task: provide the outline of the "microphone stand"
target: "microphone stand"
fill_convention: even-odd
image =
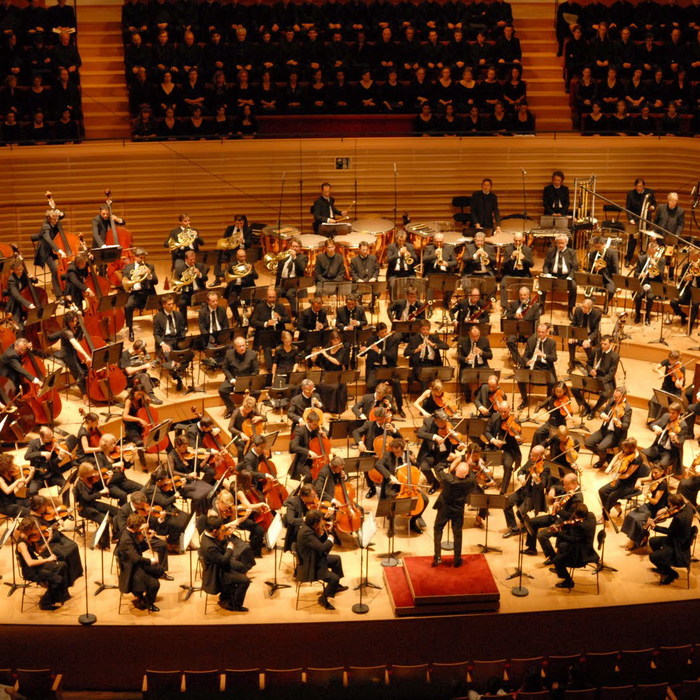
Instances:
[[[393,177],[394,197],[393,220],[395,227],[397,221],[398,211],[397,196],[397,166],[395,161],[393,164]]]
[[[281,183],[279,204],[278,208],[277,225],[277,233],[279,250],[281,250],[281,219],[283,203],[285,183],[286,179],[286,171],[283,171],[282,176]]]
[[[526,179],[527,171],[521,167],[522,179],[522,185],[523,207],[523,216],[522,220],[521,229],[524,236],[525,233],[525,222],[528,217],[527,207],[526,190]]]
[[[97,621],[96,615],[89,612],[88,574],[87,551],[87,532],[83,538],[83,562],[85,586],[85,606],[84,611],[78,618],[79,623],[84,626],[89,626],[93,624]],[[102,578],[104,581],[104,574]]]

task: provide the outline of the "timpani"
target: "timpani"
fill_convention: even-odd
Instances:
[[[292,237],[299,235],[299,229],[292,226],[281,226],[278,230],[278,226],[270,225],[263,228],[261,235],[261,243],[264,254],[272,253],[276,254],[289,247],[289,242]]]
[[[314,234],[305,234],[297,236],[297,237],[301,243],[302,251],[306,252],[308,256],[308,264],[307,269],[313,270],[318,253],[322,251],[327,240],[325,236]]]
[[[386,256],[386,250],[389,240],[390,235],[393,233],[394,225],[390,220],[381,218],[368,218],[355,221],[352,225],[352,229],[353,233],[362,234],[368,242],[375,241],[374,252],[379,263],[382,264]]]
[[[336,236],[334,240],[339,252],[342,256],[344,260],[346,270],[347,278],[350,279],[350,264],[352,259],[359,254],[360,243],[365,242],[369,244],[370,252],[376,255],[376,240],[371,236],[364,233],[355,232],[344,236]]]

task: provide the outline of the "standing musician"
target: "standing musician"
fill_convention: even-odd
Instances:
[[[290,321],[286,308],[278,301],[277,292],[274,286],[268,286],[265,300],[258,303],[250,319],[250,324],[255,330],[255,336],[254,345],[263,347],[265,362],[268,369],[272,367],[272,352],[275,346],[279,344],[281,339],[281,333]]]
[[[651,292],[650,282],[663,282],[665,261],[664,253],[665,247],[660,248],[656,240],[650,240],[645,254],[639,256],[635,267],[634,276],[642,282],[642,292],[634,295],[635,312],[634,323],[637,324],[641,322],[641,314],[642,302],[645,301],[645,325],[651,325],[651,313],[654,301],[657,297]]]
[[[17,327],[19,336],[24,332],[24,323],[28,315],[28,311],[35,309],[36,307],[34,303],[26,299],[21,293],[25,289],[29,289],[37,280],[29,277],[23,259],[19,258],[14,258],[9,265],[10,273],[7,284],[7,300],[5,308],[6,313],[12,316],[13,321]]]
[[[15,342],[7,347],[0,358],[0,376],[9,378],[15,389],[19,391],[23,379],[40,387],[42,384],[41,380],[25,369],[22,363],[23,358],[29,353],[33,351],[31,343],[25,338],[18,338]]]
[[[348,331],[359,330],[367,326],[367,319],[364,308],[358,304],[358,295],[351,293],[346,296],[344,306],[338,308],[336,314],[336,326],[339,330]]]
[[[510,284],[518,283],[519,279],[532,277],[531,269],[534,265],[534,255],[531,247],[526,245],[524,233],[520,232],[513,233],[513,242],[508,244],[503,247],[501,272],[502,276],[500,285],[501,307],[504,308],[508,305],[508,288]]]
[[[157,563],[156,555],[150,549],[147,541],[150,537],[149,526],[146,520],[143,516],[133,513],[127,519],[126,527],[122,532],[115,550],[115,555],[119,561],[119,590],[123,593],[133,593],[137,599],[135,605],[150,612],[159,612],[160,610],[155,604],[160,586],[159,579],[164,577],[164,571],[161,565]],[[152,556],[143,556],[147,552]]]
[[[692,302],[692,289],[698,289],[700,286],[700,249],[695,248],[691,248],[689,252],[689,256],[688,260],[681,269],[678,279],[679,299],[671,299],[670,304],[675,314],[679,316],[682,326],[687,324],[688,316],[681,306],[690,306],[690,321],[689,330],[693,329],[700,305]],[[669,324],[673,321],[670,319],[665,322]]]
[[[685,421],[681,416],[682,406],[679,402],[674,402],[669,405],[667,412],[651,425],[651,430],[657,435],[652,445],[640,452],[651,462],[659,464],[665,470],[672,466],[672,473],[677,476],[682,475],[683,445],[688,434],[688,427]]]
[[[583,409],[582,415],[592,417],[610,398],[615,388],[615,379],[620,357],[613,349],[613,339],[611,335],[606,335],[601,338],[600,343],[589,356],[586,371],[587,376],[594,378],[602,383],[602,388],[596,402],[591,409],[583,399],[582,392],[577,389],[572,390]]]
[[[219,296],[218,292],[210,292],[207,293],[206,302],[199,311],[198,316],[198,322],[200,333],[206,341],[206,345],[221,345],[221,332],[229,329],[229,321],[226,312],[226,307],[219,304]]]
[[[657,532],[665,534],[649,538],[649,545],[652,550],[649,558],[651,562],[662,576],[661,585],[669,585],[679,576],[673,567],[688,567],[691,561],[692,527],[694,512],[693,506],[685,502],[682,496],[676,493],[668,497],[668,513],[672,520],[668,526],[661,526],[652,522],[653,529]]]
[[[409,359],[409,364],[412,369],[413,380],[420,382],[420,370],[424,367],[437,367],[442,366],[443,362],[440,352],[448,350],[448,345],[440,339],[439,335],[435,333],[430,334],[430,322],[424,319],[420,324],[420,333],[411,335],[404,350],[404,356]]]
[[[584,502],[577,475],[573,473],[567,473],[560,483],[551,485],[546,494],[546,502],[549,508],[548,513],[530,518],[529,524],[531,532],[527,530],[526,539],[526,546],[522,553],[529,555],[536,555],[537,551],[536,546],[538,542],[545,556],[545,565],[551,565],[556,553],[550,541],[552,537],[556,536],[556,532],[549,529],[554,525],[570,519],[577,504]]]
[[[548,216],[568,216],[570,201],[569,187],[563,184],[565,177],[563,171],[559,170],[555,170],[552,174],[551,183],[543,188],[542,199],[544,214]]]
[[[507,396],[504,390],[500,387],[498,375],[489,375],[487,382],[482,384],[473,399],[475,406],[477,412],[474,417],[484,417],[489,418],[497,412],[497,404],[501,402],[507,402]]]
[[[598,492],[603,508],[602,515],[598,522],[602,523],[608,520],[608,515],[615,506],[618,516],[621,512],[618,502],[620,498],[624,498],[635,490],[640,468],[644,460],[637,450],[637,441],[633,438],[626,438],[620,445],[621,451],[617,453],[608,466],[606,472],[614,475],[612,481],[600,488]]]
[[[247,340],[240,336],[234,339],[232,348],[227,351],[222,369],[225,375],[225,380],[219,387],[218,392],[226,408],[224,419],[229,419],[232,415],[235,407],[232,396],[236,376],[253,376],[259,374],[259,366],[257,353],[247,348]]]
[[[632,408],[626,399],[627,391],[625,387],[618,386],[601,410],[600,415],[602,422],[599,428],[585,439],[584,446],[598,456],[598,460],[592,467],[602,469],[608,465],[608,449],[619,447],[626,438],[630,426],[632,414]]]
[[[160,517],[154,519],[154,526],[156,534],[166,539],[169,553],[181,554],[180,539],[189,521],[189,516],[178,509],[175,504],[180,494],[174,478],[165,466],[159,466],[151,474],[148,481],[145,485],[144,491],[149,502],[154,508],[159,507],[162,511]]]
[[[146,466],[144,446],[144,434],[146,428],[151,428],[147,419],[138,416],[139,411],[147,408],[150,403],[150,399],[143,389],[138,383],[134,383],[125,400],[122,415],[125,440],[136,445],[139,462],[143,470],[146,471]]]
[[[431,566],[436,567],[441,564],[441,544],[443,531],[447,522],[451,522],[454,540],[454,553],[453,564],[454,568],[459,568],[462,564],[462,530],[464,519],[464,513],[467,497],[474,485],[467,462],[462,459],[455,459],[449,467],[440,472],[440,477],[443,489],[432,507],[437,511],[433,531],[434,554]]]
[[[302,250],[302,245],[300,239],[296,237],[291,237],[287,251],[288,255],[278,263],[275,281],[275,287],[279,295],[288,299],[295,318],[298,314],[297,288],[294,285],[286,289],[283,285],[283,280],[301,278],[305,276],[309,260],[308,256]]]
[[[347,216],[348,212],[339,210],[335,205],[335,199],[331,194],[331,184],[325,181],[321,186],[321,194],[314,202],[312,206],[313,224],[313,231],[317,235],[322,224],[329,223],[335,223],[338,218]]]
[[[254,396],[247,395],[243,399],[239,407],[234,410],[228,426],[229,433],[236,439],[239,460],[243,458],[245,452],[249,447],[249,437],[245,431],[246,427],[252,435],[262,431],[264,420],[257,410],[257,402]]]
[[[84,462],[78,466],[78,476],[73,491],[74,499],[79,516],[101,525],[105,517],[114,517],[118,511],[116,507],[100,499],[109,498],[109,490],[103,483],[98,469],[92,463]],[[109,549],[110,535],[107,527],[97,547],[103,549]],[[112,531],[114,535],[114,523],[112,522]]]
[[[578,503],[574,508],[571,519],[562,522],[557,537],[557,550],[552,562],[561,581],[554,585],[558,588],[570,589],[574,587],[574,582],[569,573],[569,568],[582,566],[589,562],[597,562],[599,558],[594,548],[594,541],[596,525],[595,516],[590,512],[584,503]]]
[[[645,502],[627,513],[622,524],[621,531],[629,537],[626,549],[633,550],[645,545],[649,536],[648,520],[655,518],[662,509],[666,508],[669,491],[668,480],[665,476],[664,471],[659,465],[655,465],[652,469],[650,476],[642,478],[639,482],[648,498]]]
[[[179,309],[186,320],[188,307],[192,305],[192,298],[195,293],[206,289],[207,273],[207,269],[205,265],[196,261],[196,252],[193,250],[187,250],[182,259],[174,260],[173,275],[174,282],[179,283],[187,279],[192,279],[188,284],[178,284],[179,300]]]
[[[431,416],[425,418],[422,425],[417,432],[417,437],[422,440],[417,459],[418,465],[430,486],[427,495],[432,495],[439,488],[439,482],[435,475],[441,470],[446,468],[448,457],[455,447],[450,435],[451,426],[446,412],[440,408]]]
[[[589,274],[601,275],[603,279],[603,287],[606,293],[606,298],[603,310],[603,314],[607,315],[609,310],[609,306],[615,294],[616,288],[612,276],[619,273],[619,264],[618,253],[615,247],[610,244],[611,238],[606,239],[601,236],[596,236],[593,240],[593,249],[588,253],[585,268]]]
[[[9,517],[14,517],[28,515],[30,502],[26,495],[26,488],[34,473],[34,468],[30,467],[26,474],[15,465],[11,453],[0,453],[0,513]]]
[[[237,325],[241,325],[242,321],[240,310],[240,297],[243,290],[255,287],[258,274],[253,265],[247,264],[247,254],[245,249],[240,248],[236,251],[234,263],[226,270],[225,277],[227,281],[227,285],[223,293],[223,297],[227,300],[228,305],[231,310],[232,316]],[[239,270],[244,272],[238,273]]]
[[[578,413],[579,406],[569,386],[564,381],[558,381],[553,387],[550,393],[540,407],[547,412],[546,421],[535,431],[532,441],[532,446],[543,444],[559,427],[564,426]]]
[[[519,288],[518,299],[508,303],[503,314],[503,318],[508,320],[529,321],[533,322],[536,327],[542,312],[542,307],[539,301],[539,293],[535,296],[529,287],[523,286]],[[518,343],[527,343],[527,338],[522,335],[509,335],[506,339],[506,345],[516,367],[524,367],[524,361],[518,350]]]
[[[146,350],[146,344],[144,340],[140,338],[133,343],[131,350],[127,349],[123,349],[120,361],[120,367],[126,375],[129,388],[137,384],[145,391],[149,398],[151,404],[160,405],[164,402],[154,394],[154,385],[159,380],[152,378],[147,371],[155,365]]]
[[[498,204],[498,199],[496,194],[492,190],[492,180],[489,178],[484,178],[481,183],[481,189],[473,192],[471,198],[471,224],[473,228],[480,229],[493,229],[493,234],[501,233],[500,224],[501,219]]]
[[[600,324],[603,314],[600,309],[596,308],[591,298],[585,298],[580,306],[575,309],[571,323],[571,327],[576,328],[586,328],[587,336],[583,341],[572,338],[568,338],[569,365],[567,370],[569,373],[573,371],[576,365],[576,350],[577,346],[581,346],[584,350],[589,361],[593,353],[594,346],[598,344],[600,340]]]
[[[232,257],[235,257],[237,250],[244,248],[250,248],[253,242],[252,229],[247,220],[247,216],[238,214],[234,216],[234,223],[226,227],[222,237],[224,240],[231,239],[229,242],[230,247],[219,251],[214,271],[215,277],[213,282],[210,286],[214,287],[219,285],[224,276],[224,272],[228,267]]]
[[[376,335],[372,335],[367,341],[366,356],[365,364],[367,389],[370,391],[379,385],[379,381],[376,377],[377,369],[384,367],[397,368],[399,346],[402,341],[402,334],[396,333],[390,333],[384,322],[379,322],[376,327]],[[399,377],[395,375],[387,382],[390,384],[398,415],[405,419],[405,414],[403,410],[403,392]]]
[[[401,299],[397,298],[388,305],[387,312],[390,320],[395,321],[412,321],[425,318],[428,304],[421,303],[418,299],[418,294],[415,287],[406,285],[404,293],[405,297]]]
[[[153,265],[146,262],[147,253],[142,247],[138,247],[133,250],[134,256],[133,262],[126,265],[123,271],[122,286],[129,294],[124,310],[126,322],[129,333],[129,341],[134,342],[133,321],[134,309],[144,310],[150,297],[156,294],[155,288],[158,283],[158,279]]]
[[[517,524],[514,510],[516,506],[523,515],[532,510],[538,513],[545,510],[545,493],[549,490],[552,479],[549,468],[545,466],[545,448],[542,444],[532,447],[528,461],[518,471],[516,478],[519,484],[519,488],[509,495],[504,510],[505,519],[508,530],[502,537],[509,538],[520,533],[520,529]]]
[[[323,252],[318,254],[315,262],[314,277],[317,287],[318,292],[323,293],[323,283],[334,283],[342,282],[345,278],[345,267],[343,257],[336,252],[336,246],[334,240],[329,238],[325,243]]]
[[[471,493],[485,495],[485,488],[496,487],[496,482],[493,477],[493,470],[487,466],[481,454],[481,447],[475,443],[471,443],[461,451],[453,453],[450,457],[450,461],[459,460],[464,459],[469,467],[470,477],[473,481]],[[478,510],[474,521],[474,527],[479,528],[484,528],[484,518],[488,516],[488,511],[485,507]]]
[[[287,416],[291,423],[291,433],[293,434],[297,426],[303,423],[303,416],[305,411],[310,408],[318,409],[322,412],[323,407],[321,400],[314,383],[311,379],[306,378],[301,381],[300,387],[301,391],[290,400]]]
[[[388,281],[394,278],[416,277],[415,267],[419,262],[419,257],[412,243],[407,240],[407,235],[405,229],[399,229],[394,236],[394,241],[387,246],[387,265],[386,276]]]
[[[63,293],[58,274],[57,259],[66,257],[67,253],[55,243],[53,239],[64,230],[60,221],[65,216],[59,209],[48,209],[45,214],[45,220],[39,232],[31,236],[32,242],[37,244],[35,252],[34,265],[41,268],[48,267],[51,275],[53,292],[56,299],[60,299]]]
[[[465,247],[462,259],[460,272],[463,281],[462,285],[465,286],[465,279],[471,277],[495,277],[497,256],[495,245],[485,242],[485,235],[481,230],[474,235],[473,243],[467,243]]]
[[[679,197],[677,192],[669,192],[667,196],[667,200],[666,204],[661,204],[657,209],[654,221],[660,232],[665,235],[669,233],[679,237],[682,236],[684,225],[685,211],[678,205]]]
[[[454,327],[456,332],[461,336],[464,332],[465,325],[489,323],[490,315],[490,309],[495,300],[491,299],[481,299],[481,293],[479,287],[475,287],[470,290],[468,295],[462,299],[449,310],[454,320]]]
[[[54,355],[64,362],[74,380],[77,384],[82,396],[83,402],[87,405],[89,401],[87,394],[86,378],[88,370],[92,363],[92,357],[79,342],[85,337],[79,322],[79,314],[73,310],[64,312],[63,319],[63,327],[57,335],[60,340],[60,350]],[[55,341],[57,336],[49,335],[49,341]]]
[[[113,213],[110,219],[110,207],[105,204],[100,206],[98,214],[91,220],[92,236],[92,242],[93,248],[101,248],[106,246],[107,232],[111,230],[113,223],[120,226],[125,226],[127,221]]]
[[[481,337],[481,333],[478,324],[470,327],[468,335],[461,337],[458,343],[457,352],[458,361],[461,369],[468,368],[475,369],[488,368],[493,355],[488,336]]]
[[[651,219],[651,213],[656,209],[657,203],[655,197],[654,191],[646,187],[644,179],[640,177],[635,179],[633,189],[627,192],[625,208],[631,212],[633,216],[627,215],[629,223],[633,226],[638,225],[638,220],[641,216],[645,200],[648,200],[648,209],[647,218]],[[631,266],[634,255],[637,242],[637,235],[631,234],[628,239],[628,244],[625,256],[625,266]]]
[[[682,363],[682,359],[680,351],[676,350],[669,351],[668,357],[663,360],[656,366],[655,370],[662,378],[661,391],[671,396],[682,397],[685,384],[685,368]],[[659,417],[662,408],[655,396],[652,396],[649,401],[647,424]]]
[[[151,509],[146,495],[144,491],[139,490],[130,494],[127,502],[118,509],[113,522],[115,535],[118,539],[126,528],[128,517],[135,513],[141,515],[148,520],[149,526],[154,526],[157,519],[155,516],[150,514]],[[168,570],[168,549],[165,540],[155,536],[150,540],[150,547],[156,555],[159,563],[165,572]],[[165,575],[161,577],[171,581],[173,579]]]
[[[555,363],[557,359],[556,341],[548,337],[550,328],[547,323],[541,323],[536,328],[536,332],[527,341],[522,358],[524,366],[531,370],[540,370],[548,372],[547,392],[551,393],[554,385],[557,380]],[[527,407],[527,384],[523,382],[517,382],[521,398],[521,402],[518,411]]]
[[[283,519],[286,529],[284,544],[284,551],[290,551],[292,548],[292,544],[296,542],[299,531],[304,523],[304,518],[309,511],[317,506],[318,502],[318,496],[312,484],[305,483],[300,485],[297,491],[288,497],[284,503],[285,509],[285,513]]]
[[[514,466],[520,465],[522,457],[520,447],[523,441],[521,427],[511,412],[509,404],[505,400],[498,403],[496,408],[498,412],[493,414],[488,421],[483,437],[486,442],[492,445],[497,449],[502,451],[503,471],[500,493],[505,494],[508,490]]]
[[[312,299],[310,306],[302,311],[298,319],[298,327],[300,339],[303,339],[307,332],[314,332],[328,329],[329,325],[327,312],[323,306],[324,301],[322,294],[316,293]]]
[[[578,268],[578,260],[576,255],[576,251],[568,247],[569,237],[567,234],[560,234],[555,239],[555,246],[550,248],[545,257],[542,274],[545,276],[554,277],[568,280],[568,310],[569,316],[571,319],[576,301],[577,288],[574,275]]]
[[[186,213],[181,213],[178,217],[179,224],[169,232],[168,236],[164,242],[163,246],[171,250],[172,267],[174,268],[176,260],[184,260],[186,251],[191,250],[196,253],[204,243],[203,239],[199,235],[197,231],[191,228],[190,224],[191,222],[190,215]]]
[[[101,471],[111,497],[115,499],[122,505],[126,503],[128,494],[141,490],[141,484],[125,477],[125,469],[133,467],[133,457],[130,453],[129,448],[117,445],[117,440],[115,436],[109,433],[103,433],[100,439],[99,450],[91,455],[96,465]],[[131,448],[131,452],[135,453],[135,449]]]
[[[60,490],[65,484],[65,479],[61,473],[72,466],[72,454],[59,445],[52,430],[46,426],[41,426],[38,431],[39,437],[31,439],[28,444],[24,457],[34,469],[34,474],[28,485],[28,493],[30,497],[46,486],[57,486]],[[63,495],[66,505],[68,493]]]
[[[247,567],[234,557],[235,544],[230,540],[225,544],[228,535],[224,519],[210,514],[206,519],[205,529],[200,539],[199,556],[203,566],[202,575],[202,586],[207,594],[219,594],[219,606],[226,610],[238,612],[248,612],[248,608],[244,606],[246,594],[251,580],[246,576]]]
[[[165,361],[163,367],[170,370],[172,378],[176,383],[176,391],[182,391],[184,387],[181,376],[181,372],[189,361],[184,359],[176,366],[170,359],[170,355],[173,350],[178,350],[179,346],[186,336],[187,332],[187,326],[186,317],[181,311],[175,310],[175,297],[171,294],[166,294],[161,299],[161,310],[153,318],[153,332],[157,354],[160,353]]]

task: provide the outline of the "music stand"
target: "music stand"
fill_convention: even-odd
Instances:
[[[502,548],[488,545],[489,525],[490,508],[502,510],[506,507],[507,501],[507,496],[500,494],[496,494],[478,493],[474,492],[469,495],[468,502],[470,506],[476,507],[478,509],[486,509],[485,524],[485,540],[483,544],[477,544],[481,549],[483,554],[493,551],[498,552],[502,552]]]
[[[636,276],[627,276],[619,274],[613,274],[612,278],[617,291],[627,291],[631,293],[630,299],[633,299],[635,294],[642,294],[642,283]],[[625,301],[623,305],[624,311],[627,308],[626,303],[627,297],[624,297]]]
[[[655,297],[659,297],[661,306],[661,311],[659,314],[659,336],[658,340],[650,342],[662,344],[668,347],[668,343],[663,338],[663,309],[664,302],[674,300],[678,302],[680,297],[678,289],[675,285],[661,282],[650,281],[651,292]]]
[[[322,281],[316,283],[316,291],[325,297],[328,296],[336,296],[336,297],[349,295],[352,291],[352,287],[353,283],[349,281]]]
[[[573,389],[577,389],[583,393],[599,395],[603,389],[603,384],[599,379],[583,375],[571,374],[570,379]],[[583,427],[583,417],[579,427]]]
[[[168,432],[173,419],[172,418],[168,418],[155,425],[150,431],[144,446],[144,451],[148,452],[150,447],[156,446],[166,437],[168,437]],[[160,455],[160,450],[158,450],[158,455]]]
[[[554,293],[559,292],[568,292],[569,284],[569,280],[565,278],[549,277],[541,275],[538,279],[538,287],[539,291],[550,295],[550,324],[552,320],[554,301]]]
[[[121,357],[123,350],[124,342],[120,341],[94,350],[92,354],[92,362],[91,369],[98,371],[114,366],[119,367]],[[109,383],[106,378],[105,380],[97,380],[103,392],[107,398],[107,413],[103,415],[107,423],[115,414],[111,414],[111,407],[112,403],[117,403],[114,396],[109,387]],[[122,408],[124,404],[120,404]]]
[[[331,385],[341,385],[350,386],[351,384],[355,384],[355,399],[357,399],[357,383],[359,379],[359,370],[335,370],[333,371],[323,371],[322,374],[320,383]]]
[[[532,370],[519,368],[514,371],[514,381],[516,384],[521,383],[527,384],[527,388],[526,392],[529,400],[530,390],[530,386],[545,386],[549,384],[550,380],[550,372],[547,370]],[[530,420],[530,405],[528,400],[526,420]],[[513,396],[515,395],[515,391],[513,391]]]
[[[493,370],[490,368],[463,368],[460,373],[460,385],[475,384],[480,385],[487,382],[489,376],[495,375],[500,378],[500,370]]]
[[[599,274],[588,273],[581,271],[574,272],[574,278],[577,285],[584,288],[590,288],[597,290],[605,289],[603,276]]]
[[[287,278],[281,280],[281,288],[286,291],[292,289],[296,289],[297,293],[302,290],[312,287],[315,283],[311,277],[302,276],[302,277]]]
[[[346,440],[346,454],[349,455],[349,441],[354,431],[362,426],[366,421],[354,419],[348,420],[336,420],[330,421],[329,432],[329,440]],[[372,463],[374,460],[372,457]]]
[[[446,320],[448,309],[447,300],[454,294],[458,280],[455,276],[449,273],[434,273],[428,277],[428,295],[430,300],[435,296],[429,293],[434,292],[440,292],[442,299],[442,317],[438,325],[441,328],[448,324]]]
[[[364,512],[362,527],[358,535],[358,543],[360,547],[360,554],[361,558],[360,565],[360,583],[353,590],[360,590],[360,601],[352,606],[352,611],[357,614],[366,614],[369,610],[369,606],[363,603],[363,592],[365,587],[369,587],[377,589],[382,588],[368,580],[369,557],[369,549],[372,543],[372,539],[376,533],[377,527],[375,516],[371,513]],[[363,572],[363,555],[364,557],[364,575]]]
[[[676,401],[678,401],[679,397],[664,391],[654,388],[653,393],[654,397],[659,404],[662,412],[665,411],[667,412],[670,404]]]
[[[442,382],[447,382],[451,381],[454,374],[455,368],[450,366],[437,365],[430,367],[421,367],[419,370],[419,380],[425,384],[428,384],[438,377]]]
[[[527,338],[534,334],[535,326],[535,322],[515,319],[501,319],[501,331],[504,336],[514,335],[518,337],[523,337]]]
[[[278,566],[277,561],[277,543],[284,526],[283,525],[281,514],[277,512],[265,535],[268,549],[272,549],[274,553],[274,580],[265,581],[265,585],[269,586],[269,594],[270,598],[278,590],[292,587],[289,584],[279,583],[277,579],[277,570]]]
[[[183,550],[188,552],[189,558],[189,584],[181,584],[179,587],[185,591],[183,601],[187,601],[191,596],[195,592],[201,591],[203,588],[194,586],[193,573],[193,560],[192,550],[190,546],[193,537],[196,530],[196,518],[190,517],[186,527],[182,534],[182,539],[181,546]]]
[[[518,585],[513,587],[511,590],[512,595],[519,597],[526,597],[529,593],[528,589],[522,585],[522,580],[524,576],[531,580],[535,577],[523,572],[523,535],[525,531],[533,537],[534,533],[530,524],[529,517],[525,514],[521,513],[519,509],[516,509],[515,512],[523,527],[519,528],[518,557],[517,570],[506,577],[506,580],[511,580],[514,578],[519,578]]]
[[[211,249],[213,250],[199,251],[196,254],[196,261],[203,264],[208,267],[210,267],[217,264],[219,260],[219,257],[222,251],[218,249]]]
[[[41,398],[45,395],[55,390],[58,382],[63,370],[59,369],[47,375],[44,380],[37,394],[37,398]],[[53,425],[54,421],[54,410],[53,403],[50,399],[46,404],[49,408],[49,416],[50,424]]]
[[[288,382],[289,386],[299,386],[304,379],[309,378],[316,386],[321,382],[321,378],[323,371],[320,369],[311,369],[313,370],[292,372],[289,376]]]
[[[395,379],[401,382],[407,380],[410,373],[410,368],[406,367],[390,367],[377,367],[375,370],[375,377],[379,383],[384,382],[390,382]]]
[[[392,325],[391,328],[392,332],[401,333],[407,335],[414,335],[420,332],[420,327],[423,320],[408,321],[392,321]]]
[[[238,376],[235,378],[234,389],[232,393],[237,394],[245,393],[247,391],[252,394],[259,393],[270,383],[268,381],[269,375],[265,374],[257,374],[259,375],[245,376]]]
[[[382,559],[381,565],[385,567],[393,567],[398,565],[398,561],[397,557],[401,555],[401,551],[395,551],[394,547],[395,533],[394,528],[395,516],[400,515],[409,516],[411,512],[417,503],[417,498],[402,498],[400,499],[385,499],[378,502],[375,517],[386,517],[389,521],[388,539],[389,551],[385,554],[377,555]]]
[[[328,342],[331,331],[330,329],[322,329],[324,330],[312,331],[305,331],[301,339],[304,345],[304,349],[310,353],[314,347],[326,347]]]
[[[473,288],[478,288],[481,295],[489,297],[494,296],[497,288],[497,281],[495,277],[491,275],[479,275],[468,277],[466,276],[461,278],[461,284],[462,288],[466,293]]]
[[[14,538],[12,536],[22,516],[21,514],[8,521],[5,531],[0,539],[0,549],[2,549],[9,538],[11,540],[12,556],[12,583],[5,581],[4,585],[9,586],[8,597],[12,596],[16,590],[25,589],[29,587],[29,582],[17,583],[16,570],[17,563],[16,552],[16,546]]]
[[[110,337],[113,341],[116,337],[117,332],[116,323],[116,310],[124,308],[129,297],[129,293],[122,291],[115,294],[104,295],[100,298],[98,304],[98,312],[110,315]]]
[[[554,324],[552,327],[552,335],[556,336],[561,339],[561,351],[568,354],[569,342],[569,338],[578,341],[585,341],[588,337],[588,332],[586,328],[566,325],[560,325]]]
[[[104,549],[100,547],[101,579],[93,583],[97,586],[94,596],[98,595],[105,590],[117,589],[118,585],[106,584],[105,581],[104,558]],[[96,530],[92,541],[89,549],[94,550],[108,527],[111,517],[109,514],[105,514],[105,516]]]
[[[51,302],[41,307],[37,307],[34,309],[29,309],[27,312],[27,317],[25,321],[25,326],[32,325],[39,323],[42,321],[56,316],[56,310],[58,306],[58,302]]]

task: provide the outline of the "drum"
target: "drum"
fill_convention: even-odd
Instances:
[[[302,250],[307,253],[309,260],[307,268],[313,270],[318,253],[322,251],[327,239],[323,236],[315,234],[304,234],[297,237],[301,242]]]
[[[352,225],[353,232],[365,235],[365,239],[368,243],[372,240],[367,238],[367,235],[374,237],[375,241],[374,253],[379,263],[382,264],[386,256],[386,248],[388,244],[390,235],[393,233],[394,227],[393,223],[389,220],[380,218],[368,218],[355,221]]]
[[[423,247],[430,242],[435,233],[442,232],[454,231],[454,222],[450,221],[430,221],[432,222],[410,223],[404,227],[408,235],[408,239],[414,246],[419,256]]]
[[[263,228],[261,235],[261,242],[264,254],[273,253],[278,253],[282,250],[286,250],[289,246],[289,240],[293,237],[299,235],[299,229],[291,226],[281,226],[279,230],[276,226],[271,225]]]
[[[533,229],[540,225],[537,221],[530,219],[513,218],[511,219],[502,220],[500,226],[502,233],[508,233],[512,238],[512,234],[519,232],[523,232],[527,234]],[[493,238],[489,238],[489,242],[493,242]]]
[[[355,232],[345,236],[336,236],[334,240],[339,252],[343,257],[345,264],[347,277],[350,279],[350,262],[359,252],[360,243],[367,242],[370,246],[370,252],[375,254],[376,246],[375,239],[365,233],[359,233]]]

